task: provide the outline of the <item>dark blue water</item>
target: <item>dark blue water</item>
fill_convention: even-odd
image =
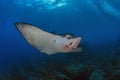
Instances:
[[[118,47],[117,43],[119,42],[118,39],[120,39],[120,4],[119,6],[120,1],[118,0],[58,0],[58,2],[54,2],[54,0],[19,0],[21,1],[13,0],[0,0],[0,70],[3,70],[3,68],[9,69],[7,68],[12,65],[31,61],[31,64],[37,58],[45,56],[47,56],[41,53],[38,57],[34,57],[33,55],[39,53],[39,51],[38,51],[27,44],[26,42],[17,30],[14,24],[16,22],[24,22],[29,23],[35,25],[40,28],[49,32],[55,31],[57,34],[64,33],[68,33],[66,32],[72,33],[77,36],[82,36],[82,41],[81,45],[83,46],[87,44],[92,46],[95,51],[103,47],[113,50],[117,48],[112,46],[116,46]]]

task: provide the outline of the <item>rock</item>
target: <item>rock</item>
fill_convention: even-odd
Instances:
[[[120,69],[117,69],[112,71],[111,80],[120,80]]]
[[[104,76],[104,72],[102,70],[96,69],[91,75],[89,79],[90,80],[105,80]]]
[[[61,72],[55,71],[53,71],[54,76],[60,79],[61,80],[72,80],[70,78]]]
[[[83,72],[85,68],[85,65],[81,64],[73,64],[71,65],[67,67],[66,66],[67,71],[69,71],[71,73],[76,73],[76,74],[80,72]]]
[[[0,75],[0,80],[9,80],[9,77],[7,75],[3,76],[5,75]]]
[[[71,78],[73,80],[88,80],[89,76],[91,73],[92,69],[91,68],[86,66],[87,65],[81,64],[74,64],[70,65],[66,67],[66,71],[64,71],[64,74]]]

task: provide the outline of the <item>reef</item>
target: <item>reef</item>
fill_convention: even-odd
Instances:
[[[48,56],[46,56],[41,59],[41,58],[36,60],[34,63],[30,62],[25,64],[18,64],[13,67],[10,72],[9,72],[5,74],[0,74],[0,80],[120,80],[120,47],[116,48],[113,52],[113,50],[111,51],[112,48],[109,48],[107,45],[108,50],[106,49],[101,49],[96,52],[93,51],[92,47],[89,45],[88,49],[86,46],[83,46],[83,48],[85,47],[86,50],[82,51],[84,52],[78,53],[60,54],[56,54]],[[86,45],[88,46],[88,44]],[[114,49],[114,46],[113,47]]]
[[[56,56],[52,57],[48,60],[44,60],[44,63],[42,60],[42,64],[40,60],[38,60],[38,62],[34,64],[24,65],[16,65],[12,70],[10,73],[4,75],[0,75],[0,80],[120,80],[120,57],[119,55],[109,56],[102,56],[102,59],[96,59],[85,57],[87,55],[82,54],[76,57],[76,55],[75,54],[73,58],[73,53],[66,56],[66,60],[65,58],[56,58]],[[84,60],[82,59],[85,58]]]

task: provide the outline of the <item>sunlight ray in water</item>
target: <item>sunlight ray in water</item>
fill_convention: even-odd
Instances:
[[[95,1],[97,0],[88,0],[86,1],[91,8],[91,9],[97,11],[95,12],[99,12],[103,14],[103,12],[106,13],[107,14],[115,17],[120,18],[120,11],[118,6],[116,4],[115,6],[115,1],[111,2],[108,0],[101,0]],[[103,11],[102,13],[101,10]],[[116,3],[117,3],[117,2],[116,1]],[[119,2],[118,1],[118,3],[119,3]]]
[[[115,16],[120,18],[120,11],[115,7],[111,5],[106,1],[104,1],[102,6],[103,10],[111,15]]]
[[[48,9],[46,10],[56,9],[62,7],[64,7],[68,5],[68,1],[66,0],[19,0],[21,1],[16,1],[13,3],[24,6],[31,7],[39,9]]]

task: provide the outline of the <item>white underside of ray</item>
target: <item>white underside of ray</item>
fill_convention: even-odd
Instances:
[[[28,43],[42,52],[44,52],[48,54],[52,54],[60,52],[62,52],[61,46],[65,44],[65,43],[69,40],[60,36],[49,33],[35,27],[27,24],[19,24],[17,27]]]

